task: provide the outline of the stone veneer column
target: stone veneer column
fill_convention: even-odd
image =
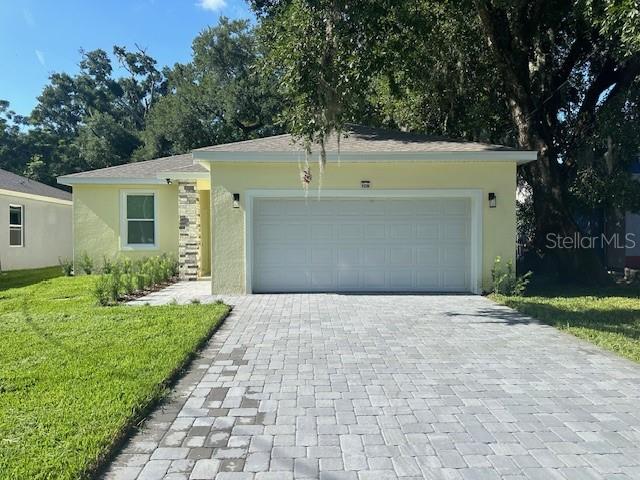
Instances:
[[[197,280],[200,269],[200,256],[199,252],[201,239],[199,197],[195,182],[179,182],[178,187],[178,191],[179,235],[178,253],[179,269],[179,276],[181,280]]]

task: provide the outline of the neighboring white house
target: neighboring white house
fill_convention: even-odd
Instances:
[[[4,170],[0,169],[0,271],[35,268],[57,265],[60,258],[71,258],[73,242],[72,237],[72,198],[70,193],[20,176]]]

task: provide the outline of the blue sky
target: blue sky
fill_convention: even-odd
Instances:
[[[78,49],[92,50],[100,47],[110,53],[114,44],[132,47],[137,44],[146,49],[149,54],[157,60],[159,67],[190,59],[192,39],[205,27],[216,23],[221,15],[233,18],[251,18],[252,14],[244,0],[0,0],[0,99],[9,100],[13,111],[25,115],[30,113],[51,72],[64,71],[75,74],[80,57]]]

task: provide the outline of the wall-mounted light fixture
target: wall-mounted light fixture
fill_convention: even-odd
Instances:
[[[491,208],[495,208],[497,204],[496,194],[494,192],[490,192],[489,194],[488,192],[488,197],[489,207]]]
[[[240,194],[238,193],[233,193],[233,208],[239,208],[240,206]]]
[[[172,184],[172,182],[171,178],[166,178],[165,180],[168,185]]]

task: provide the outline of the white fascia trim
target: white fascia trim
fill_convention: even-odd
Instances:
[[[323,190],[319,198],[427,198],[431,197],[442,198],[469,198],[471,202],[471,250],[470,261],[471,291],[475,294],[482,294],[483,244],[483,189],[417,189],[369,190],[338,189],[334,190]],[[248,295],[252,293],[253,232],[253,208],[254,200],[258,198],[305,198],[305,192],[299,188],[295,189],[264,189],[246,190],[245,195],[244,207],[245,215],[245,235],[244,239],[245,259],[244,265],[245,273],[245,290]]]
[[[107,178],[85,177],[63,177],[65,176],[56,178],[58,183],[69,186],[86,184],[89,185],[98,185],[102,184],[109,185],[156,185],[166,183],[166,181],[155,178]]]
[[[59,204],[66,205],[72,205],[72,200],[57,199],[57,198],[15,191],[3,189],[0,189],[0,195],[4,195],[8,196],[28,199],[46,202]]]
[[[535,161],[537,157],[537,151],[483,151],[479,152],[457,151],[445,152],[344,152],[339,155],[334,152],[327,152],[327,161],[334,162],[371,163],[420,162],[473,162],[477,161],[490,162],[515,162],[520,165]],[[242,152],[208,151],[193,151],[194,161],[215,163],[224,162],[257,162],[280,163],[297,163],[303,153],[294,151],[272,152]]]
[[[156,175],[158,179],[164,180],[168,179],[173,180],[209,180],[210,176],[209,172],[173,172],[161,172]]]

